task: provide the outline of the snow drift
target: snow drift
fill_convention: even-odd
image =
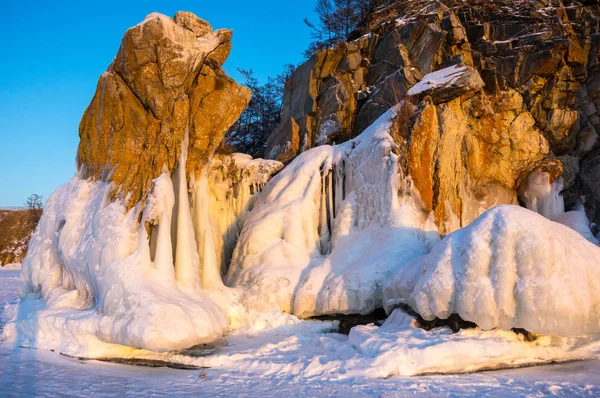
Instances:
[[[572,229],[547,219],[536,213],[516,206],[504,205],[489,210],[468,226],[449,235],[427,255],[400,269],[384,290],[384,299],[389,312],[398,302],[406,303],[425,319],[446,318],[455,313],[487,330],[494,328],[506,329],[521,328],[537,333],[570,336],[600,332],[600,248]]]

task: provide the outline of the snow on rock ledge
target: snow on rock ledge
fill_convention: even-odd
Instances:
[[[479,73],[475,68],[464,65],[454,65],[428,74],[408,90],[407,95],[421,98],[428,95],[431,97],[434,104],[445,102],[469,93],[473,93],[484,87],[484,83]]]
[[[494,328],[508,329],[523,328],[532,332],[567,336],[600,333],[600,248],[589,242],[574,230],[518,206],[502,205],[489,210],[468,226],[449,235],[426,256],[421,257],[399,271],[384,290],[384,301],[389,312],[397,302],[405,302],[425,319],[446,318],[454,313],[486,330]]]

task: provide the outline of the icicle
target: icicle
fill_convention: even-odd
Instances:
[[[540,214],[549,219],[553,219],[564,213],[564,200],[561,193],[564,186],[562,176],[551,182],[551,175],[546,172],[538,170],[534,170],[529,175],[519,189],[519,196],[525,207]]]
[[[319,212],[319,230],[321,253],[322,255],[329,254],[330,250],[330,239],[329,216],[329,198],[328,177],[330,172],[326,165],[323,165],[321,169],[321,188]]]
[[[345,198],[344,186],[345,174],[344,165],[345,167],[345,162],[343,159],[334,165],[334,210],[336,214],[339,210],[342,202]]]
[[[160,273],[166,277],[172,278],[174,274],[173,252],[171,236],[172,214],[175,200],[173,186],[167,172],[163,172],[154,182],[152,197],[152,204],[153,208],[150,216],[157,219],[158,225],[153,225],[150,238],[150,248],[152,255],[152,260],[155,267]]]
[[[334,195],[335,193],[333,189],[333,170],[330,170],[326,176],[326,199],[328,222],[328,226],[331,236],[331,232],[333,229],[335,216],[334,199]]]
[[[189,136],[189,126],[187,126],[180,155],[178,167],[173,176],[173,182],[175,194],[175,207],[172,228],[172,237],[175,237],[173,244],[174,249],[175,271],[175,277],[177,282],[180,287],[197,291],[200,287],[199,262],[198,253],[194,236],[194,229],[190,211],[187,182],[186,177],[186,164],[188,152]]]
[[[193,190],[194,194],[193,199],[193,215],[195,235],[196,241],[198,245],[198,254],[200,261],[201,284],[204,289],[216,289],[224,286],[221,275],[212,228],[210,220],[211,215],[208,179],[208,165],[202,172],[199,179],[195,181]],[[226,218],[230,218],[230,214],[226,214]],[[228,199],[233,201],[233,198]]]

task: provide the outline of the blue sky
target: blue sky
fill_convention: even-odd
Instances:
[[[57,186],[68,181],[74,175],[79,121],[94,93],[98,77],[108,66],[117,52],[122,35],[128,28],[143,20],[147,14],[156,11],[172,16],[179,10],[191,11],[212,24],[213,28],[229,28],[234,30],[233,50],[225,66],[226,71],[239,81],[238,67],[254,69],[260,79],[277,74],[285,63],[298,63],[302,61],[302,53],[310,39],[310,32],[303,22],[304,17],[315,20],[313,10],[316,0],[286,1],[267,0],[191,1],[96,1],[92,2],[48,1],[34,2],[25,0],[3,4],[3,18],[0,27],[0,126],[0,206],[19,206],[32,193],[42,194],[46,200]]]

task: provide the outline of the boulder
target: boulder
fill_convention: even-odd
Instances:
[[[77,157],[78,166],[83,178],[103,179],[113,181],[116,194],[127,199],[131,207],[146,198],[151,188],[152,181],[160,175],[164,167],[174,172],[186,135],[189,139],[187,175],[198,175],[224,137],[225,131],[235,122],[249,101],[251,92],[227,76],[220,67],[228,55],[231,47],[231,31],[221,29],[213,31],[208,23],[187,12],[178,12],[173,19],[158,13],[151,14],[141,23],[129,29],[125,34],[115,60],[100,77],[94,97],[83,115],[79,129],[80,142]]]

